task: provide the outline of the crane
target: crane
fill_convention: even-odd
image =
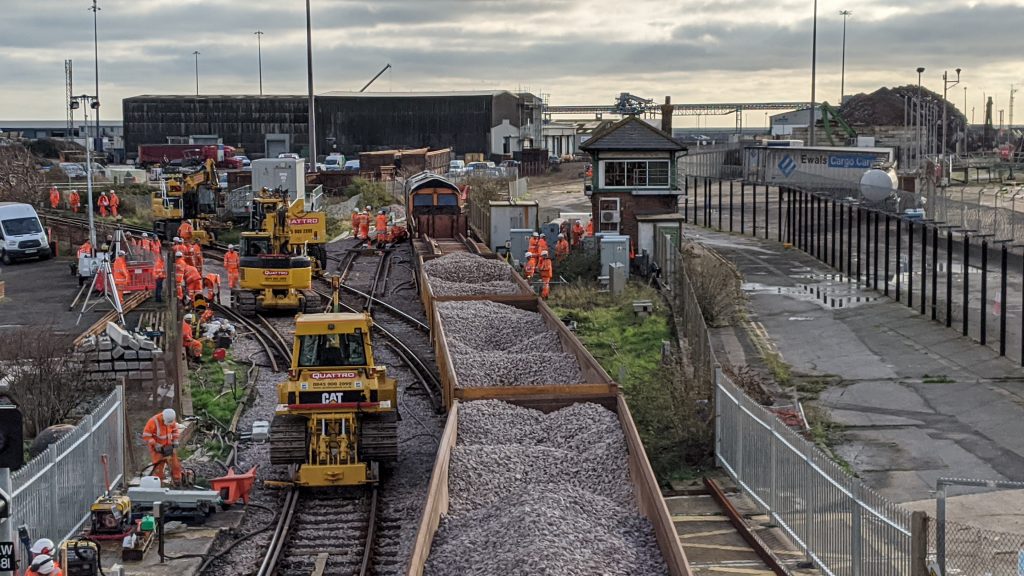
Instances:
[[[371,85],[385,72],[392,67],[390,63],[387,63],[385,67],[384,67],[368,82],[359,90],[360,93],[365,92],[366,89]]]

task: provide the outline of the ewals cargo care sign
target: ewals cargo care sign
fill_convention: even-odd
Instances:
[[[782,147],[755,146],[746,148],[743,155],[745,180],[750,183],[760,183],[783,186],[859,190],[860,179],[866,171],[873,168],[888,167],[893,163],[893,150],[888,148],[827,147]]]

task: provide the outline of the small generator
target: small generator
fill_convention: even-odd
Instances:
[[[97,544],[89,540],[77,540],[73,539],[62,542],[60,554],[60,562],[64,576],[100,576],[100,552]]]
[[[96,535],[120,535],[129,531],[131,525],[132,509],[131,499],[127,496],[101,496],[92,505],[90,510],[91,524],[90,533]]]

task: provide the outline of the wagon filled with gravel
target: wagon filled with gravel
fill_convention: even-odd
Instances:
[[[451,576],[465,574],[547,574],[555,576],[606,574],[645,576],[681,576],[691,574],[623,396],[614,394],[577,403],[573,398],[547,399],[536,397],[509,402],[490,400],[453,403],[439,449],[407,576]]]
[[[546,304],[535,297],[527,300],[495,298],[491,300],[436,301],[432,320],[432,335],[446,406],[450,406],[454,399],[471,400],[494,398],[522,398],[540,395],[550,397],[566,395],[579,398],[589,395],[600,396],[615,395],[617,387],[600,365]]]
[[[433,305],[438,301],[453,300],[483,300],[496,296],[528,299],[534,297],[534,293],[530,286],[505,261],[491,257],[486,257],[468,252],[451,252],[442,256],[420,255],[420,270],[421,296],[429,316]]]

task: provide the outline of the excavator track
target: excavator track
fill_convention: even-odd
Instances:
[[[397,413],[392,412],[383,414],[365,414],[361,416],[360,424],[359,455],[361,462],[395,462],[398,458],[398,432]]]
[[[270,459],[272,465],[288,465],[305,463],[308,451],[307,446],[307,420],[304,416],[276,415],[271,423],[270,446]]]
[[[232,307],[241,315],[249,318],[256,317],[257,309],[256,295],[252,292],[237,290],[233,290],[231,296]]]

